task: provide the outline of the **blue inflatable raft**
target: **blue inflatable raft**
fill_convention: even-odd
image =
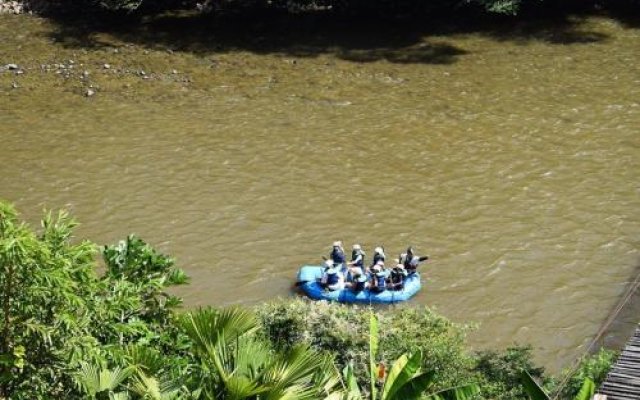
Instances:
[[[375,303],[391,304],[408,300],[420,290],[421,286],[420,277],[419,273],[413,273],[406,278],[403,290],[389,290],[379,293],[367,290],[364,290],[357,293],[348,288],[336,291],[325,291],[319,284],[324,268],[320,266],[306,265],[300,268],[297,277],[297,284],[306,295],[312,299],[317,300],[321,300],[336,301],[344,303],[362,303],[366,304]]]

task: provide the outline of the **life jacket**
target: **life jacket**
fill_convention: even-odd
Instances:
[[[337,284],[340,280],[337,269],[336,268],[332,268],[328,270],[327,271],[327,285],[333,285]]]
[[[356,261],[357,258],[358,260],[358,256],[361,256],[359,261],[353,264],[353,266],[362,268],[364,265],[364,253],[360,250],[353,250],[351,256],[351,260],[352,262]]]
[[[366,283],[367,281],[366,276],[358,276],[354,281],[353,287],[354,291],[359,292],[365,289]]]
[[[391,279],[392,283],[397,284],[399,283],[402,284],[406,275],[404,272],[396,269],[393,269],[391,273]]]
[[[338,247],[334,247],[331,253],[330,257],[334,263],[335,264],[341,264],[345,263],[345,256],[343,251]]]
[[[382,272],[373,275],[373,279],[375,280],[375,290],[379,292],[386,290],[386,274]]]

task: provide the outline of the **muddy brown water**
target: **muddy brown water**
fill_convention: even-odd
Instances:
[[[14,203],[28,220],[36,224],[43,208],[67,208],[82,223],[76,234],[105,245],[134,232],[176,258],[192,277],[192,284],[179,290],[188,305],[255,304],[290,295],[298,266],[318,262],[334,239],[361,243],[370,255],[375,245],[383,245],[392,256],[410,244],[432,260],[422,268],[425,288],[408,305],[429,305],[453,320],[480,324],[470,341],[478,349],[530,342],[538,360],[554,371],[566,366],[583,351],[637,272],[640,245],[640,30],[615,19],[593,17],[577,19],[566,25],[501,37],[480,32],[430,33],[397,46],[326,44],[311,55],[294,46],[257,52],[261,45],[168,50],[162,41],[156,46],[114,33],[96,32],[74,41],[52,23],[33,16],[0,16],[0,64],[17,63],[24,73],[0,72],[0,197]],[[91,87],[95,96],[82,96]]]

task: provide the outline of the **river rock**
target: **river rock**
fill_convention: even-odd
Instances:
[[[85,92],[85,97],[91,97],[95,95],[97,93],[92,89],[87,89]]]
[[[21,14],[25,11],[25,7],[23,2],[19,1],[12,1],[0,0],[0,14]]]
[[[18,65],[13,63],[8,63],[10,64],[7,64],[3,67],[7,70],[17,70],[19,69]]]
[[[56,7],[59,7],[63,2],[59,1],[45,0],[0,0],[0,14],[6,13],[4,14],[44,13]]]

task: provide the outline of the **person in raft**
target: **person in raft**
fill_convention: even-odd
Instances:
[[[360,244],[354,244],[352,247],[351,261],[347,264],[351,267],[356,267],[363,268],[364,266],[364,259],[365,253],[362,249]]]
[[[333,242],[332,250],[330,254],[329,258],[333,263],[335,265],[341,265],[345,264],[346,258],[344,252],[341,241],[337,241]]]
[[[386,258],[383,247],[379,246],[374,249],[374,253],[371,267],[369,268],[373,269],[374,266],[378,264],[378,262],[382,261],[383,266]]]
[[[328,260],[324,263],[326,267],[321,279],[321,286],[326,289],[333,291],[343,289],[345,284],[344,279],[339,266],[334,264],[332,260]]]
[[[348,282],[352,281],[356,275],[364,275],[364,258],[365,254],[360,245],[355,243],[352,247],[351,260],[347,264],[348,268],[347,277]]]
[[[407,273],[412,274],[410,273],[415,273],[420,263],[429,259],[429,256],[424,256],[420,257],[415,254],[412,246],[409,246],[406,251],[406,252],[401,254],[399,262],[403,264]]]
[[[390,283],[389,285],[392,290],[402,290],[404,287],[404,282],[408,274],[403,264],[397,260],[396,266],[391,270],[390,277]]]
[[[412,246],[409,246],[405,252],[400,254],[398,262],[403,264],[403,265],[406,269],[409,265],[409,261],[410,262],[414,255]]]
[[[388,275],[384,269],[384,261],[380,260],[372,267],[372,271],[370,289],[375,292],[379,293],[384,292],[387,288],[387,277]]]
[[[367,275],[362,271],[362,268],[358,268],[359,272],[354,274],[352,282],[347,283],[353,292],[358,293],[370,287],[369,286]]]

